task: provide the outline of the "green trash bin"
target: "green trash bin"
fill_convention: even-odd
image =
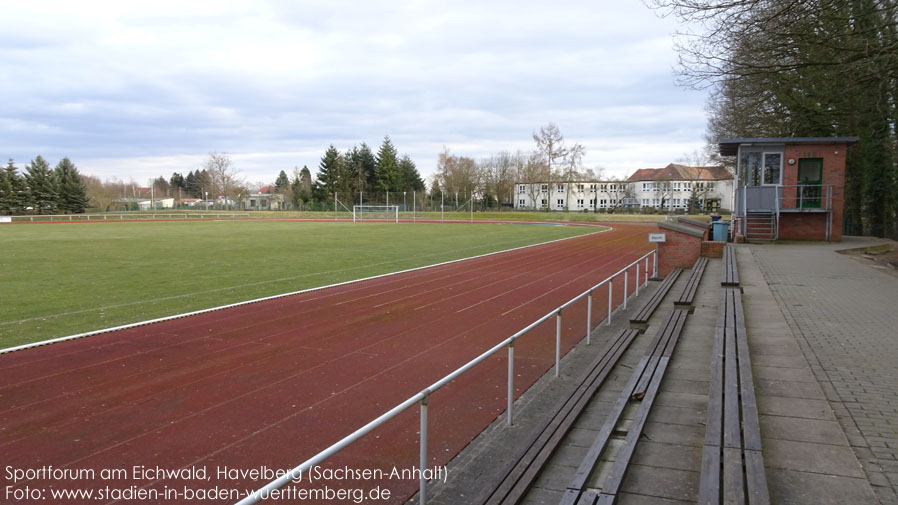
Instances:
[[[728,241],[730,221],[716,221],[712,223],[713,241]]]

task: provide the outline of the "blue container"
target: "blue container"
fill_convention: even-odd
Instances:
[[[716,221],[712,223],[713,239],[715,241],[728,241],[730,221]]]

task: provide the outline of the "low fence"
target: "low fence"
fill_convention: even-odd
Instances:
[[[9,216],[12,222],[65,222],[130,221],[168,220],[183,219],[227,219],[248,218],[250,213],[212,213],[205,212],[201,213],[132,213],[76,214],[43,215],[39,214],[33,215]]]
[[[586,339],[589,344],[592,325],[593,293],[606,285],[608,290],[608,313],[603,323],[610,326],[613,310],[613,284],[615,279],[623,277],[623,297],[618,307],[626,310],[630,270],[635,271],[634,294],[638,295],[640,287],[648,282],[650,257],[653,275],[657,275],[657,251],[647,253],[612,275],[561,305],[465,364],[322,451],[277,479],[273,480],[234,505],[253,505],[262,501],[273,492],[288,484],[399,414],[418,403],[420,410],[420,440],[419,445],[420,469],[427,468],[428,427],[428,402],[430,395],[506,347],[508,356],[507,395],[506,421],[511,426],[513,419],[514,383],[514,342],[535,328],[554,317],[556,321],[555,344],[555,377],[559,376],[561,352],[562,312],[580,300],[587,298]],[[427,498],[427,480],[423,471],[419,484],[418,498],[421,505],[425,505]],[[640,266],[643,266],[643,274],[640,280]]]

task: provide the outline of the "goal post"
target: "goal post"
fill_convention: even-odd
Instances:
[[[395,205],[385,205],[381,206],[369,205],[353,205],[353,222],[364,221],[392,221],[398,223],[399,221],[398,215],[399,211],[399,206]]]

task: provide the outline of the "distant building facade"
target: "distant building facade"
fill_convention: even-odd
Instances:
[[[639,169],[625,181],[585,181],[542,183],[515,183],[515,209],[522,210],[584,211],[592,212],[652,208],[667,211],[688,210],[691,202],[703,212],[728,211],[732,209],[734,177],[724,167],[693,167],[669,163],[665,168]]]

